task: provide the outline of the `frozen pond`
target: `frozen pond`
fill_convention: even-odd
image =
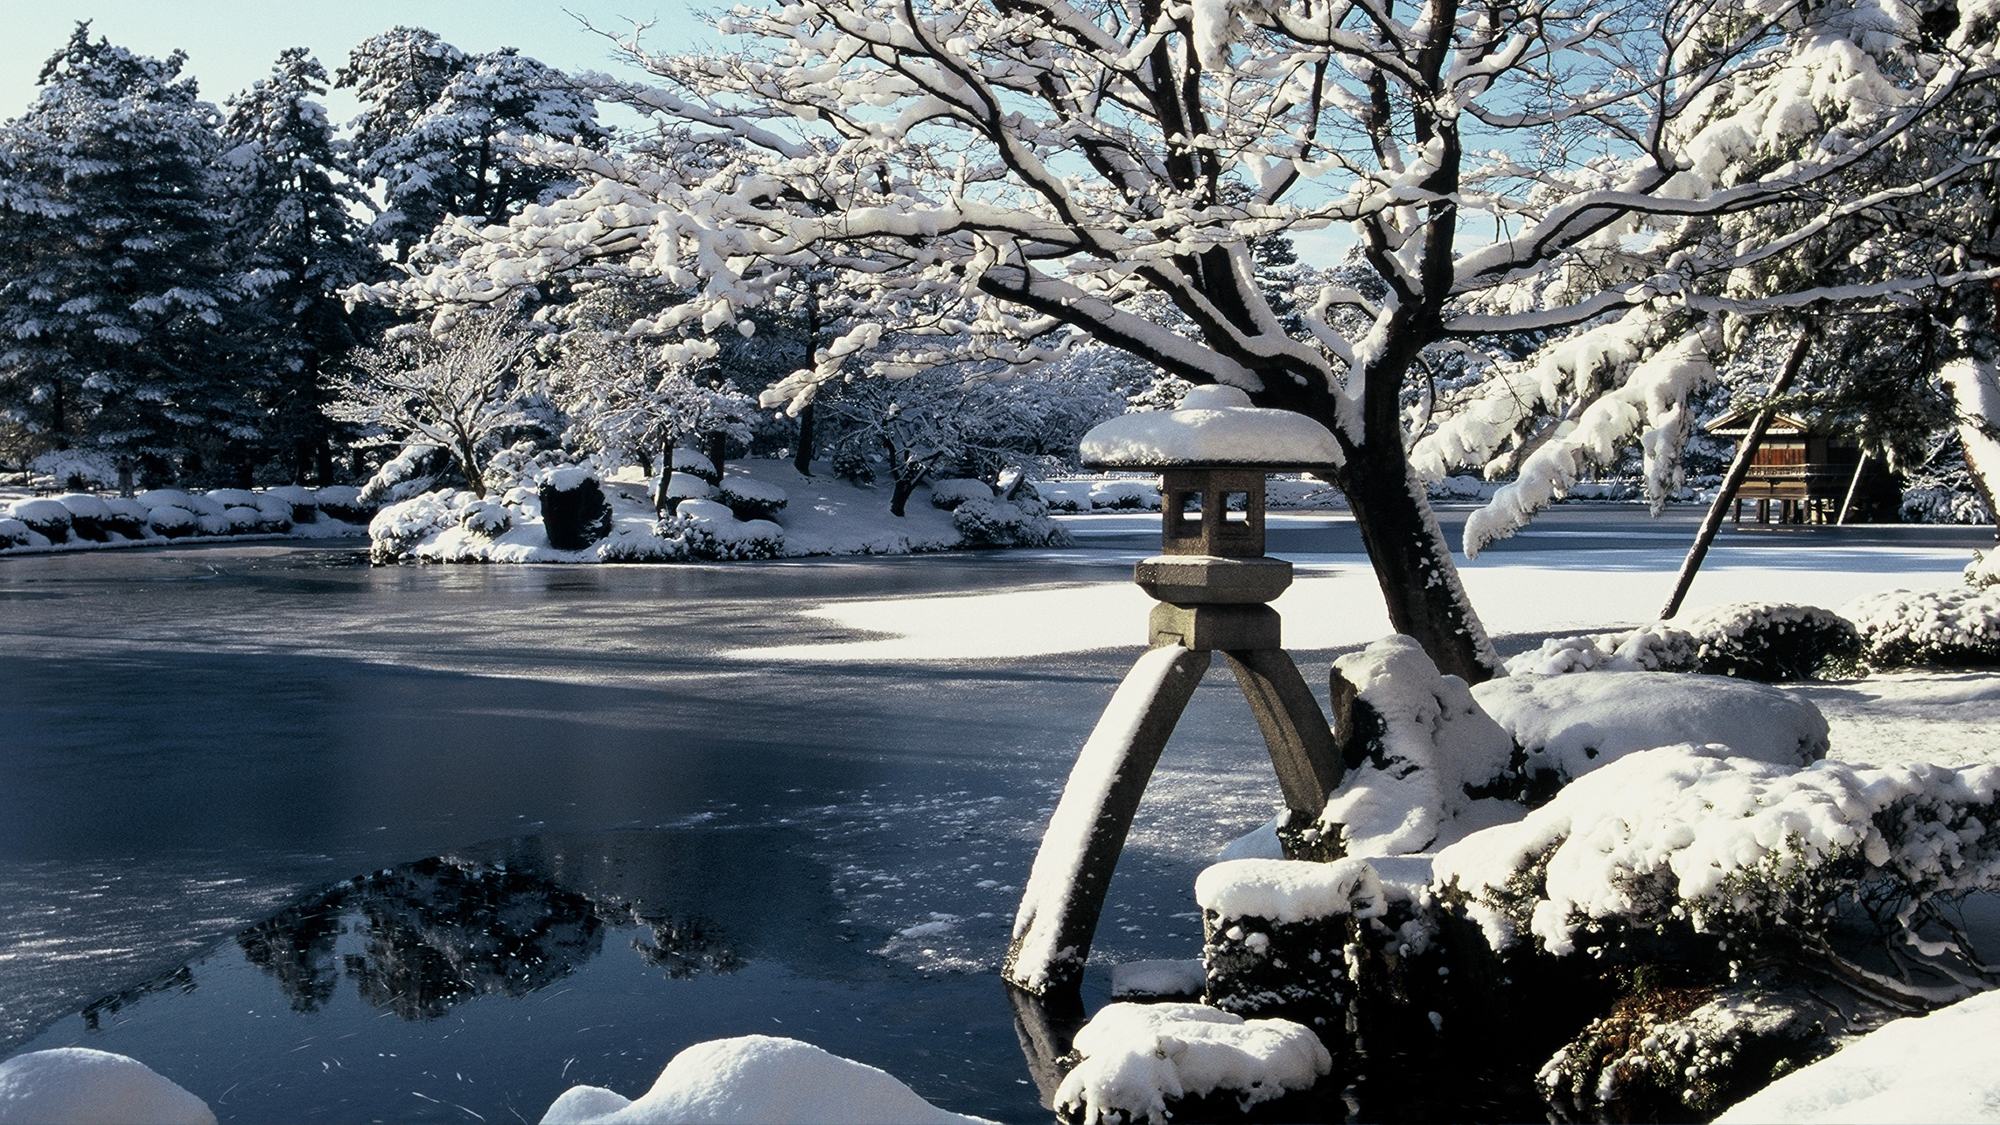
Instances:
[[[1115,585],[1154,539],[1145,517],[1089,522],[1081,551],[693,566],[366,568],[356,548],[232,545],[0,559],[0,676],[7,685],[0,764],[0,1054],[77,1042],[139,1057],[208,1100],[224,1120],[531,1120],[579,1081],[639,1094],[675,1052],[696,1041],[753,1032],[791,1035],[888,1070],[946,1108],[1010,1120],[1041,1118],[996,970],[1027,863],[1077,746],[1138,648],[1139,617],[1124,648],[1020,659],[851,662],[730,658],[741,650],[868,640],[868,635],[811,611],[822,603]],[[1168,750],[1114,884],[1096,949],[1105,960],[1195,956],[1200,938],[1190,885],[1221,844],[1267,818],[1277,797],[1255,728],[1227,676],[1210,675]],[[1557,513],[1500,551],[1541,551],[1579,571],[1621,567],[1634,546],[1678,552],[1696,517]],[[1351,557],[1359,544],[1343,521],[1288,516],[1274,526],[1273,553]],[[1843,529],[1843,542],[1963,549],[1991,532]],[[1324,693],[1324,655],[1301,654],[1308,680]],[[1740,541],[1785,547],[1782,532]]]

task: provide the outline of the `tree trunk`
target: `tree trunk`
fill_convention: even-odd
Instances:
[[[673,441],[670,437],[662,442],[661,469],[653,496],[656,516],[668,516],[671,505],[668,492],[673,471]]]
[[[707,434],[705,440],[705,454],[712,465],[718,481],[723,477],[727,435],[718,431]]]
[[[469,440],[461,439],[458,451],[458,458],[461,470],[467,479],[468,487],[478,498],[483,499],[487,496],[482,474],[477,462],[475,449]]]
[[[894,477],[892,492],[891,515],[898,517],[905,517],[907,502],[917,486],[919,478],[915,477],[907,479],[899,471]]]
[[[816,403],[808,402],[798,414],[798,439],[793,461],[795,469],[803,476],[811,477],[810,465],[815,439],[815,423]]]

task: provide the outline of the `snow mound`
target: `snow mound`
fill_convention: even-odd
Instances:
[[[2000,764],[1958,768],[1912,764],[1871,770],[1826,760],[1803,769],[1735,756],[1725,747],[1683,745],[1634,753],[1568,785],[1547,804],[1519,822],[1478,831],[1437,854],[1432,867],[1439,898],[1461,904],[1497,951],[1532,937],[1553,955],[1566,956],[1594,934],[1685,919],[1700,932],[1822,924],[1829,905],[1875,880],[1894,882],[1909,900],[1898,917],[1905,928],[1928,897],[2000,885],[2000,833],[1992,832]]]
[[[1290,1021],[1274,1019],[1247,1020],[1205,1005],[1178,1003],[1148,1004],[1113,1003],[1100,1010],[1076,1035],[1073,1046],[1083,1059],[1060,1084],[1054,1101],[1061,1112],[1084,1125],[1116,1121],[1168,1121],[1167,1099],[1205,1096],[1222,1090],[1234,1094],[1243,1109],[1310,1086],[1333,1069],[1330,1055],[1311,1030]]]
[[[1199,874],[1194,890],[1198,904],[1221,920],[1260,918],[1280,925],[1339,916],[1374,919],[1385,912],[1384,891],[1373,865],[1358,859],[1343,859],[1325,863],[1259,859],[1237,859],[1210,865]]]
[[[1131,413],[1106,421],[1086,433],[1079,446],[1084,464],[1112,468],[1140,468],[1195,464],[1223,464],[1282,467],[1339,465],[1343,459],[1333,435],[1316,421],[1294,412],[1254,407],[1243,390],[1218,384],[1192,388],[1176,410]]]
[[[932,482],[930,503],[936,508],[951,510],[970,500],[991,500],[995,497],[992,488],[982,481],[969,478],[952,478]]]
[[[1509,658],[1504,667],[1509,676],[1536,675],[1557,675],[1582,672],[1693,671],[1699,645],[1691,632],[1665,623],[1654,623],[1626,632],[1545,639],[1539,649]]]
[[[215,1125],[217,1119],[204,1101],[130,1057],[88,1048],[70,1047],[28,1053],[0,1064],[0,1125]]]
[[[1989,992],[1922,1016],[1895,1020],[1843,1048],[1834,1055],[1786,1075],[1714,1118],[1716,1125],[1857,1122],[1881,1123],[2000,1122],[2000,992]]]
[[[1812,701],[1778,688],[1723,677],[1651,672],[1603,676],[1511,676],[1472,687],[1470,695],[1511,737],[1519,752],[1508,771],[1527,793],[1544,793],[1638,751],[1683,743],[1724,743],[1739,756],[1785,766],[1799,767],[1824,758],[1829,747],[1829,724]]]
[[[684,1123],[688,1125],[966,1125],[984,1120],[940,1110],[883,1070],[833,1055],[815,1046],[788,1038],[753,1035],[696,1044],[680,1052],[668,1063],[651,1089],[635,1101],[600,1087],[575,1086],[558,1097],[541,1120],[543,1125],[639,1125],[643,1123]]]
[[[1484,712],[1461,678],[1441,674],[1414,639],[1396,634],[1335,660],[1334,669],[1356,692],[1354,731],[1348,735],[1350,768],[1340,789],[1329,800],[1319,819],[1319,832],[1340,838],[1348,855],[1372,856],[1416,853],[1434,846],[1474,801],[1468,790],[1490,785],[1508,765],[1514,747],[1506,731]],[[1354,763],[1357,750],[1366,756]]]
[[[2000,587],[1889,591],[1859,597],[1842,608],[1841,614],[1854,623],[1861,637],[1862,656],[1869,664],[1883,668],[1931,665],[1983,665],[2000,663]]]

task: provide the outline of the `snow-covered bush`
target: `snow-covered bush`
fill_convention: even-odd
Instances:
[[[514,519],[509,509],[503,504],[488,500],[480,500],[467,505],[459,515],[459,525],[472,534],[489,540],[497,538],[512,528]]]
[[[932,1105],[900,1081],[878,1068],[838,1057],[803,1041],[760,1035],[696,1043],[672,1057],[649,1091],[634,1101],[602,1087],[576,1086],[563,1093],[541,1117],[542,1125],[632,1125],[643,1122],[847,1122],[864,1125],[980,1125],[980,1119],[955,1114]]]
[[[1437,893],[1479,925],[1493,950],[1529,943],[1557,957],[1593,949],[1614,949],[1629,938],[1674,929],[1683,930],[1684,951],[1704,949],[1720,961],[1754,962],[1761,952],[1799,952],[1831,957],[1814,942],[1838,921],[1842,902],[1866,902],[1877,922],[1931,956],[1947,953],[1926,928],[1934,902],[1965,891],[2000,888],[2000,764],[1955,769],[1926,763],[1867,769],[1829,760],[1803,768],[1747,759],[1722,746],[1681,745],[1632,754],[1571,783],[1550,802],[1521,821],[1476,832],[1437,854],[1433,868]],[[1893,994],[1897,982],[1882,976],[1873,983]]]
[[[41,538],[23,521],[10,517],[0,518],[0,549],[31,545],[36,538]]]
[[[664,538],[656,528],[635,529],[628,526],[621,526],[597,545],[599,560],[609,563],[678,562],[690,558],[691,550],[684,537]]]
[[[1287,1020],[1249,1020],[1200,1004],[1137,1004],[1120,1002],[1102,1007],[1073,1039],[1080,1061],[1064,1078],[1055,1095],[1055,1107],[1064,1120],[1092,1125],[1101,1122],[1163,1122],[1171,1118],[1212,1119],[1181,1103],[1210,1097],[1242,1114],[1254,1106],[1312,1086],[1332,1069],[1332,1058],[1313,1031]]]
[[[1539,649],[1510,658],[1504,666],[1509,675],[1552,675],[1590,671],[1624,672],[1639,671],[1684,672],[1696,670],[1698,643],[1690,632],[1664,623],[1653,623],[1631,631],[1546,639]]]
[[[741,475],[725,476],[713,496],[730,509],[740,521],[767,520],[787,506],[788,496],[783,488]]]
[[[1157,510],[1162,503],[1157,482],[1140,480],[1117,479],[1093,483],[1089,490],[1090,508],[1095,509],[1134,510]]]
[[[960,535],[964,546],[974,548],[1009,547],[1059,547],[1071,545],[1072,540],[1068,532],[1049,517],[1045,506],[1039,500],[1008,501],[993,499],[971,499],[960,504],[953,512],[953,525]]]
[[[1810,678],[1828,666],[1852,659],[1861,645],[1853,623],[1835,613],[1812,606],[1745,602],[1707,608],[1689,620],[1686,628],[1698,643],[1697,663],[1699,672],[1771,682]]]
[[[704,477],[689,472],[675,471],[669,477],[666,490],[667,508],[669,512],[676,511],[681,503],[688,500],[709,500],[714,498],[717,487]]]
[[[109,524],[112,518],[112,512],[101,498],[87,493],[72,493],[54,497],[55,501],[67,509],[71,517],[71,529],[79,539],[101,542],[108,540]]]
[[[541,514],[549,544],[559,550],[580,551],[610,534],[613,518],[611,507],[594,472],[587,466],[578,465],[552,470],[543,476],[538,492]]]
[[[719,482],[721,475],[712,461],[704,454],[696,450],[685,448],[676,448],[672,454],[670,466],[671,472],[688,474],[699,478],[712,485]]]
[[[1472,687],[1470,695],[1510,737],[1515,749],[1503,777],[1492,784],[1503,794],[1536,804],[1572,781],[1635,752],[1681,743],[1728,743],[1736,753],[1757,760],[1795,767],[1823,759],[1829,747],[1828,722],[1811,701],[1780,689],[1741,680],[1701,675],[1634,672],[1599,676],[1509,676]]]
[[[73,518],[67,508],[56,500],[40,499],[16,501],[10,512],[11,516],[26,524],[31,530],[55,543],[62,543],[68,540]]]
[[[373,511],[404,501],[434,488],[442,477],[451,471],[453,460],[449,451],[442,446],[419,443],[406,446],[398,455],[387,462],[361,487],[356,499],[357,506]]]
[[[25,1053],[0,1064],[0,1121],[30,1125],[65,1122],[145,1122],[151,1125],[215,1125],[216,1117],[205,1102],[170,1080],[128,1056],[82,1047],[66,1047]]]
[[[933,507],[945,510],[954,510],[969,500],[990,500],[994,498],[993,489],[983,481],[970,478],[953,478],[932,481],[930,501]]]
[[[102,523],[105,528],[129,539],[146,538],[149,533],[147,527],[149,509],[134,498],[115,497],[102,500],[108,514]]]
[[[313,490],[295,485],[272,487],[264,493],[264,497],[281,501],[288,507],[290,521],[296,524],[308,524],[317,522],[320,508],[320,500]]]
[[[463,510],[479,499],[469,491],[455,490],[448,492],[424,493],[382,508],[369,523],[371,561],[381,564],[407,558],[422,540],[437,530],[458,525]]]
[[[657,533],[660,538],[684,541],[692,557],[716,560],[774,559],[783,553],[784,535],[782,527],[770,521],[738,521],[726,505],[711,500],[691,499],[680,504],[675,515],[659,522]]]
[[[48,476],[59,489],[117,488],[119,481],[115,461],[106,454],[92,450],[68,449],[46,452],[32,459],[28,466],[31,473]]]
[[[1966,483],[1939,482],[1925,483],[1919,482],[1903,490],[1899,513],[1901,521],[1907,523],[1965,525],[1990,524],[1994,518],[1983,498]]]
[[[1425,484],[1429,499],[1447,501],[1489,500],[1498,485],[1476,476],[1459,474],[1447,476]]]
[[[242,505],[226,506],[222,516],[227,522],[228,529],[226,533],[234,535],[251,534],[261,530],[262,515],[256,508]]]
[[[236,534],[236,527],[227,515],[226,512],[202,512],[196,514],[195,524],[197,535],[216,536]]]
[[[197,531],[197,516],[191,511],[181,507],[163,504],[148,510],[147,523],[153,531],[163,537],[171,539],[194,535]]]
[[[1888,591],[1860,597],[1843,607],[1840,613],[1854,624],[1860,634],[1863,660],[1873,667],[2000,665],[2000,585],[1981,588]]]
[[[1977,590],[2000,584],[2000,549],[1989,552],[1975,551],[1973,560],[1967,565],[1963,572],[1966,583]]]
[[[376,508],[362,501],[360,488],[353,486],[337,485],[333,486],[322,486],[313,490],[313,496],[321,511],[334,519],[350,523],[366,523],[372,516]]]
[[[1505,730],[1483,711],[1462,679],[1442,674],[1414,639],[1396,634],[1334,661],[1336,703],[1351,691],[1351,709],[1342,731],[1348,773],[1311,831],[1340,842],[1342,854],[1358,856],[1413,854],[1434,845],[1471,806],[1471,791],[1492,786],[1507,767],[1515,746]]]

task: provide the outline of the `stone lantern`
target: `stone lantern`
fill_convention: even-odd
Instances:
[[[1076,986],[1114,869],[1151,771],[1216,651],[1223,652],[1260,726],[1288,809],[1316,819],[1343,771],[1329,725],[1281,640],[1281,617],[1270,605],[1292,582],[1292,564],[1265,556],[1265,476],[1272,471],[1328,471],[1342,456],[1330,431],[1298,413],[1258,408],[1236,387],[1195,387],[1176,410],[1123,415],[1091,430],[1080,446],[1086,466],[1161,472],[1162,554],[1137,563],[1134,581],[1158,601],[1149,620],[1149,650],[1136,661],[1085,744],[1042,842],[1017,917],[1003,974],[1011,984],[1039,996]]]

